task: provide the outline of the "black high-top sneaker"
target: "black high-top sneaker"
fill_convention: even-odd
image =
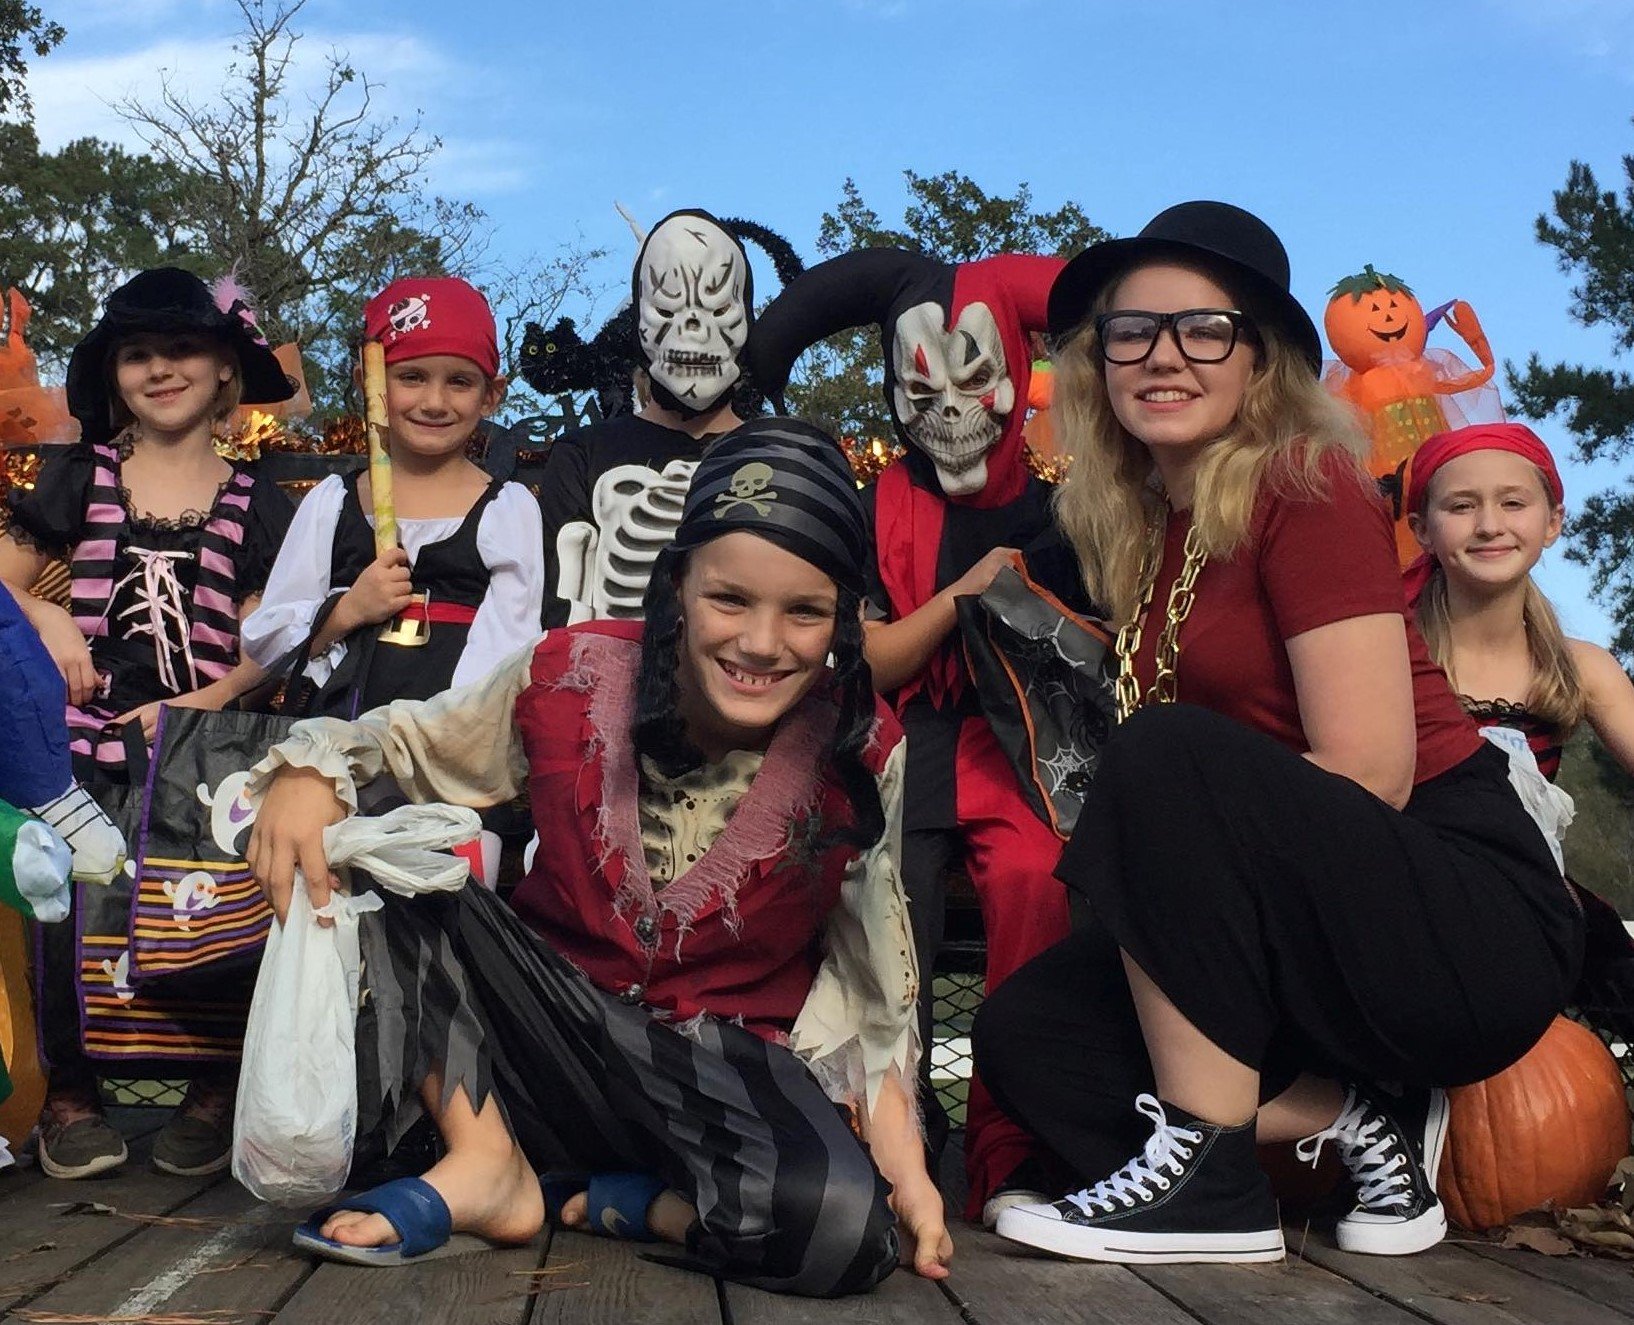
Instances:
[[[1136,1099],[1136,1108],[1154,1123],[1154,1133],[1137,1156],[1106,1180],[1050,1204],[1012,1206],[1000,1213],[996,1230],[1000,1236],[1073,1258],[1127,1263],[1254,1262],[1282,1260],[1284,1243],[1275,1200],[1256,1157],[1254,1120],[1236,1127],[1217,1127],[1144,1093]]]
[[[1357,1190],[1356,1206],[1336,1224],[1336,1239],[1340,1249],[1364,1254],[1403,1255],[1426,1250],[1443,1240],[1447,1227],[1446,1214],[1434,1188],[1447,1130],[1449,1110],[1444,1091],[1432,1088],[1410,1089],[1396,1097],[1376,1087],[1348,1089],[1344,1106],[1334,1124],[1299,1143],[1295,1153],[1314,1164],[1324,1141],[1332,1139]]]

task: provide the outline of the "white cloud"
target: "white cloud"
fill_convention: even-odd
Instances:
[[[515,191],[526,183],[530,163],[525,149],[505,135],[485,133],[494,120],[491,101],[482,108],[480,124],[460,125],[460,108],[470,104],[470,89],[484,85],[484,79],[416,36],[393,33],[308,33],[297,44],[287,80],[287,98],[296,119],[324,88],[331,51],[379,85],[372,98],[371,117],[397,119],[404,127],[419,119],[425,134],[443,139],[427,182],[433,192],[472,197]],[[32,66],[29,82],[41,146],[52,150],[87,134],[137,149],[144,144],[114,107],[125,100],[157,105],[164,83],[190,101],[205,106],[231,81],[229,69],[238,57],[232,33],[195,38],[165,40],[137,50],[80,55],[59,51]],[[173,0],[133,0],[144,11],[166,9]]]

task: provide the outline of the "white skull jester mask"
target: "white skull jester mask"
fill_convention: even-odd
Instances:
[[[906,310],[896,322],[893,336],[894,411],[907,436],[931,459],[943,490],[948,496],[964,496],[981,491],[987,481],[987,454],[1003,435],[1005,420],[1015,406],[1015,392],[997,322],[987,304],[976,301],[963,308],[952,330],[945,329],[945,309],[935,302],[924,302]]]
[[[741,249],[726,232],[703,216],[684,214],[665,219],[648,237],[639,260],[637,295],[640,344],[649,362],[651,376],[688,409],[709,409],[736,384],[740,375],[738,360],[748,332],[749,312],[745,295],[749,272]]]

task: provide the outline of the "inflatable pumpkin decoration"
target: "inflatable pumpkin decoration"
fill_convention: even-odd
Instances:
[[[1338,362],[1329,364],[1323,379],[1329,390],[1356,409],[1372,441],[1371,470],[1394,499],[1398,521],[1398,549],[1405,565],[1421,551],[1405,527],[1399,506],[1404,467],[1424,440],[1439,432],[1473,423],[1503,421],[1504,415],[1495,389],[1489,386],[1496,364],[1473,307],[1460,299],[1427,315],[1410,287],[1396,275],[1377,272],[1370,263],[1360,272],[1335,284],[1324,314],[1324,328]],[[1450,351],[1427,349],[1428,335],[1444,313],[1448,325],[1464,340],[1481,365],[1473,370]]]
[[[0,446],[68,442],[78,437],[78,425],[69,413],[62,388],[48,389],[40,385],[35,356],[25,341],[25,330],[31,315],[30,306],[19,290],[7,289],[0,310]]]
[[[1591,1204],[1602,1199],[1617,1163],[1629,1152],[1630,1120],[1619,1066],[1600,1038],[1578,1023],[1557,1017],[1540,1042],[1517,1063],[1486,1081],[1448,1091],[1451,1122],[1437,1187],[1452,1221],[1476,1232],[1506,1224],[1522,1213],[1550,1203],[1563,1208]]]

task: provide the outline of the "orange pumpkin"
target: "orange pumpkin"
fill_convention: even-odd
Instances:
[[[1421,357],[1426,349],[1428,330],[1423,309],[1407,284],[1389,273],[1378,273],[1369,263],[1362,272],[1340,281],[1333,288],[1323,319],[1327,338],[1337,357],[1354,372],[1362,373],[1382,365],[1413,362]]]
[[[1505,1225],[1519,1215],[1548,1203],[1570,1208],[1600,1201],[1619,1161],[1629,1152],[1630,1118],[1619,1066],[1599,1037],[1578,1023],[1558,1017],[1540,1041],[1516,1064],[1486,1081],[1448,1091],[1452,1117],[1437,1186],[1452,1220],[1465,1228],[1479,1231]]]

